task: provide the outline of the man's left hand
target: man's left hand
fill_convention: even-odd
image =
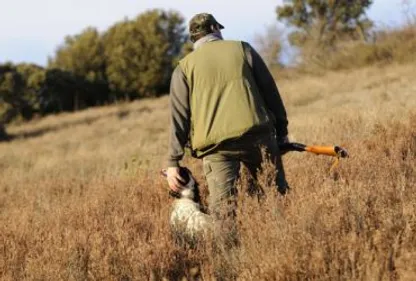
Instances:
[[[181,168],[177,167],[168,167],[166,171],[168,184],[170,189],[175,192],[179,193],[184,187],[182,183],[186,181],[181,177],[179,172]]]

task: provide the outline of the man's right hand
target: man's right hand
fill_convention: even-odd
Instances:
[[[282,144],[289,143],[289,139],[287,135],[283,137],[279,137],[277,138],[278,144]]]
[[[179,193],[184,187],[181,182],[185,182],[185,181],[180,175],[179,171],[180,171],[179,167],[168,167],[166,171],[168,184],[170,189],[175,192],[177,192]]]
[[[283,155],[287,153],[288,151],[283,148],[285,144],[288,144],[289,143],[289,139],[287,135],[283,137],[277,137],[277,143],[279,147],[281,155]]]

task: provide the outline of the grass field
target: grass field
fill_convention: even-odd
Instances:
[[[359,70],[329,73],[321,76],[305,76],[277,81],[288,111],[290,140],[311,144],[338,144],[347,148],[352,156],[344,161],[332,172],[328,172],[333,160],[327,157],[292,152],[284,156],[288,180],[292,188],[290,195],[283,199],[276,196],[274,190],[266,187],[267,197],[263,203],[240,192],[238,216],[242,246],[225,254],[206,245],[187,249],[176,246],[169,234],[168,218],[170,201],[166,184],[158,172],[163,166],[167,149],[168,131],[168,97],[92,109],[72,114],[62,114],[9,127],[7,131],[15,137],[11,142],[0,143],[0,280],[227,280],[235,277],[239,280],[416,280],[416,83],[413,64],[363,68]],[[202,184],[203,197],[207,193],[199,161],[187,158],[185,162],[194,172]],[[261,179],[266,182],[267,170]]]

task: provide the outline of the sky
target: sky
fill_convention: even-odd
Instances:
[[[252,43],[255,35],[264,32],[267,26],[276,23],[275,8],[282,0],[169,0],[0,0],[1,13],[0,22],[0,63],[7,61],[16,63],[29,62],[41,65],[46,65],[48,56],[52,56],[58,45],[62,43],[65,36],[77,34],[87,27],[92,26],[103,32],[113,24],[125,18],[132,18],[149,9],[157,8],[180,11],[187,21],[196,13],[205,12],[212,13],[220,23],[224,25],[223,35],[228,39],[234,39],[245,40]],[[368,12],[369,17],[379,26],[397,26],[405,22],[402,0],[374,0],[374,4]],[[410,0],[411,11],[416,11],[415,0]]]

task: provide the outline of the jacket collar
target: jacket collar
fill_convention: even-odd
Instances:
[[[195,50],[200,47],[204,44],[210,42],[216,41],[223,40],[221,33],[217,32],[219,33],[215,33],[209,34],[199,39],[195,42],[193,46],[194,50]]]

